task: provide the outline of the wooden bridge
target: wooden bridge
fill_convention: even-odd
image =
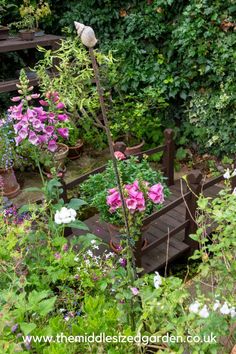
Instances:
[[[146,230],[141,237],[147,241],[146,247],[142,249],[142,240],[136,244],[135,253],[136,262],[137,266],[144,268],[144,272],[152,272],[166,266],[175,259],[189,254],[198,248],[198,243],[190,238],[189,235],[195,233],[197,226],[194,220],[197,207],[197,196],[201,193],[210,197],[215,197],[222,187],[218,183],[223,180],[223,175],[204,182],[200,171],[192,171],[187,177],[188,184],[182,180],[174,181],[174,143],[172,130],[168,129],[165,132],[165,141],[164,145],[136,154],[141,158],[143,154],[148,155],[163,151],[163,162],[162,170],[167,179],[171,194],[166,200],[162,209],[154,213],[145,219]],[[109,246],[110,234],[106,224],[99,221],[99,216],[96,214],[85,221],[91,232],[104,240]],[[107,166],[103,166],[91,172],[82,176],[67,184],[64,183],[64,188],[63,197],[67,201],[67,190],[77,186],[89,177],[89,175],[104,171]],[[84,231],[73,230],[73,234],[79,235],[84,234]],[[236,179],[233,177],[232,185],[236,185]],[[67,230],[68,234],[72,231]]]

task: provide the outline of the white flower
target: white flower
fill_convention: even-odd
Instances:
[[[94,245],[93,248],[93,249],[97,249],[98,251],[99,247],[98,245]]]
[[[90,257],[93,257],[93,254],[91,250],[88,250],[87,253]]]
[[[236,176],[236,169],[234,169],[234,170],[231,177],[232,177]]]
[[[190,303],[189,310],[190,312],[194,313],[198,313],[200,305],[201,304],[197,301],[195,302],[191,304]]]
[[[227,169],[223,176],[225,179],[229,179],[230,177],[230,171],[228,167]]]
[[[77,262],[79,261],[79,257],[74,257],[74,261]]]
[[[91,240],[91,244],[95,244],[96,242],[96,240]]]
[[[215,311],[220,307],[220,303],[219,300],[216,300],[216,301],[213,306],[213,310]]]
[[[232,193],[232,194],[236,196],[236,187],[235,187]]]
[[[225,302],[221,308],[220,307],[220,312],[225,315],[226,315],[230,314],[230,310],[231,312],[230,308],[229,308],[227,303]]]
[[[235,318],[236,316],[236,311],[235,307],[234,307],[230,309],[230,312],[231,318]]]
[[[203,318],[205,318],[209,317],[209,312],[206,305],[204,305],[202,309],[198,312],[198,315]]]
[[[62,207],[60,211],[58,210],[57,210],[55,215],[54,220],[56,224],[67,224],[73,221],[75,221],[76,217],[76,212],[75,210],[70,208]]]
[[[159,288],[162,283],[162,281],[161,277],[158,272],[155,272],[155,275],[153,281],[154,279],[154,286],[157,290]]]

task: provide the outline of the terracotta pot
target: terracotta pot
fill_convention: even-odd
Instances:
[[[65,144],[62,143],[58,143],[58,148],[53,155],[53,160],[54,158],[53,165],[49,167],[44,167],[45,173],[45,174],[50,173],[51,168],[55,168],[58,172],[60,171],[65,172],[65,162],[69,151],[69,147]]]
[[[142,142],[140,144],[132,146],[132,147],[130,146],[126,146],[125,153],[128,156],[138,153],[140,153],[142,150],[143,145],[144,147],[145,142],[143,139]],[[116,144],[119,140],[120,141],[125,143],[125,137],[120,137],[122,138],[117,139]],[[113,147],[115,145],[114,141],[113,143]]]
[[[18,195],[20,191],[20,187],[16,179],[16,177],[14,171],[12,167],[11,167],[7,169],[0,169],[0,177],[2,177],[3,183],[3,196],[5,196],[9,198],[13,198],[17,196]]]
[[[71,147],[69,147],[69,149],[68,158],[72,160],[78,159],[81,153],[83,146],[83,142],[82,140],[78,140],[77,144],[75,146]]]
[[[21,39],[27,41],[32,41],[34,39],[35,35],[35,31],[31,30],[20,30],[19,33]]]
[[[122,250],[120,246],[120,233],[121,227],[107,223],[108,230],[110,235],[110,241],[109,243],[111,248],[115,253],[119,254],[121,251]],[[146,247],[148,243],[146,238],[144,238],[142,242],[142,250]],[[142,232],[145,232],[149,227],[149,225],[144,225],[141,229]]]
[[[8,39],[9,35],[9,31],[8,27],[0,26],[0,40],[4,40]]]

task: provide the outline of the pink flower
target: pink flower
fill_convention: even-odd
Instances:
[[[36,134],[32,131],[30,131],[29,136],[29,141],[31,144],[36,146],[39,145],[39,140]]]
[[[35,117],[32,121],[32,126],[33,124],[34,129],[40,129],[41,131],[42,125],[42,124],[40,120],[36,118]]]
[[[23,139],[19,136],[15,137],[16,146],[18,146]]]
[[[129,209],[131,213],[134,213],[137,207],[137,200],[133,198],[130,198],[126,199],[126,205],[128,209]]]
[[[55,152],[57,149],[57,145],[55,140],[50,140],[48,144],[48,150],[52,152]]]
[[[58,108],[56,109],[64,109],[65,107],[64,103],[60,102],[59,102],[56,107]]]
[[[44,100],[39,100],[40,105],[43,106],[49,106],[48,102]]]
[[[44,132],[49,135],[52,135],[54,132],[54,127],[52,126],[47,126],[46,128],[45,126]]]
[[[42,134],[44,135],[40,135],[39,138],[38,136],[40,144],[44,144],[48,142],[49,136],[45,134]]]
[[[68,139],[69,135],[69,131],[68,128],[58,128],[58,130],[57,130],[59,134],[60,134],[62,138],[67,139]]]
[[[131,290],[134,296],[138,295],[139,294],[139,290],[137,288],[133,287],[131,287]]]
[[[21,101],[21,97],[19,96],[15,96],[17,97],[12,97],[11,100],[12,102],[16,102]]]
[[[33,94],[30,96],[34,99],[36,99],[40,97],[40,94],[35,94],[37,93]]]
[[[148,192],[148,197],[155,203],[156,203],[160,204],[164,202],[164,198],[163,187],[160,182],[157,184],[156,184],[151,187],[150,188]]]
[[[122,152],[118,151],[117,151],[115,152],[114,153],[114,154],[117,160],[122,160],[126,159],[126,157]]]
[[[58,116],[57,116],[59,121],[64,121],[68,120],[68,115],[64,114],[58,114]]]
[[[24,128],[22,128],[18,133],[21,139],[24,140],[28,135],[28,130]]]

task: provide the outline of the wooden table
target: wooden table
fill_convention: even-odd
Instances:
[[[59,48],[58,47],[62,38],[62,37],[54,35],[47,34],[39,37],[35,37],[32,41],[24,41],[19,38],[20,37],[13,37],[6,40],[4,40],[0,41],[0,53],[5,53],[15,51],[19,51],[27,49],[37,48],[37,46],[46,47],[50,47],[53,49]],[[0,93],[3,92],[8,92],[16,90],[16,84],[19,83],[19,80],[11,80],[7,81],[4,81],[0,82]],[[37,77],[34,77],[29,79],[32,86],[37,85],[38,80]]]

